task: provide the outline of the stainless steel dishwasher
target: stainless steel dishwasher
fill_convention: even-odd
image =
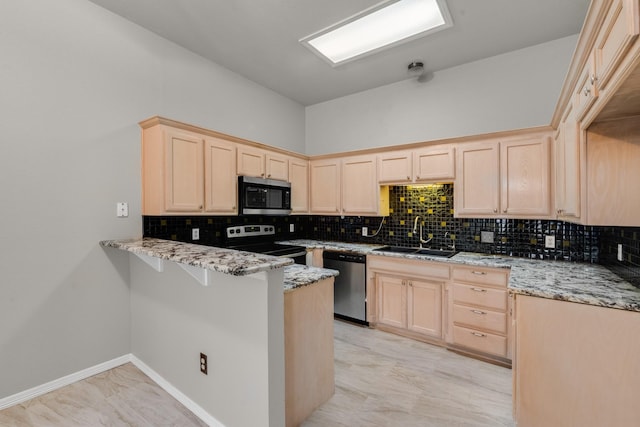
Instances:
[[[340,274],[335,278],[334,293],[334,313],[336,317],[341,318],[358,323],[368,325],[366,318],[366,255],[345,252],[329,251],[325,250],[323,253],[323,262],[324,268],[338,270]]]

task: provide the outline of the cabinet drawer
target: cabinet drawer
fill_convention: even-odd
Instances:
[[[507,331],[507,320],[506,313],[493,311],[479,308],[454,304],[453,309],[453,321],[456,323],[462,323],[477,328],[494,331],[505,335]]]
[[[457,267],[453,269],[453,279],[457,281],[469,282],[470,283],[482,285],[490,285],[504,287],[506,288],[508,281],[508,274],[509,270],[503,269],[466,268],[461,268]]]
[[[503,357],[507,357],[507,338],[505,337],[492,334],[458,326],[453,326],[453,339],[455,344],[467,347],[486,353]]]
[[[506,290],[505,290],[455,283],[453,285],[453,298],[454,302],[490,308],[505,311],[507,310],[507,300],[508,296]]]

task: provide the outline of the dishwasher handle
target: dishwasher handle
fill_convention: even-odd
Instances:
[[[328,251],[324,250],[323,253],[323,259],[343,261],[343,262],[362,263],[362,264],[366,263],[366,255],[355,253],[350,252],[334,251]]]

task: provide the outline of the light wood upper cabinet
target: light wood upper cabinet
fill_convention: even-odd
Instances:
[[[169,212],[184,212],[201,210],[203,206],[203,140],[199,136],[176,130],[167,130],[165,135],[166,141],[165,168],[166,173],[165,200],[165,210]]]
[[[143,201],[142,211],[144,215],[178,214],[188,212],[201,212],[204,204],[203,151],[203,138],[196,134],[166,126],[158,125],[143,130],[142,151],[142,167]]]
[[[321,160],[311,160],[309,165],[310,169],[310,203],[311,213],[318,214],[336,215],[340,213],[341,209],[341,197],[340,193],[341,173],[341,164],[339,159],[323,159]]]
[[[266,178],[287,181],[289,181],[289,159],[285,156],[280,155],[273,153],[267,153],[265,156],[265,164]]]
[[[433,146],[417,150],[413,153],[415,182],[452,181],[455,177],[455,148],[452,144],[447,146]]]
[[[205,204],[204,210],[208,213],[224,213],[233,214],[237,213],[237,185],[236,162],[236,144],[219,138],[206,137],[204,141],[204,154],[205,176],[204,184],[205,188]]]
[[[233,214],[237,212],[236,144],[229,141],[163,125],[156,125],[143,130],[142,176],[143,180],[143,215],[208,214]]]
[[[509,138],[501,141],[493,140],[482,142],[465,144],[458,147],[457,165],[458,173],[454,193],[455,212],[457,216],[464,217],[483,216],[502,217],[547,218],[551,217],[551,150],[548,132]]]
[[[550,142],[547,136],[528,138],[516,141],[501,142],[501,164],[500,168],[501,174],[501,210],[503,214],[515,215],[529,217],[549,216],[551,212],[551,175]]]
[[[349,215],[374,215],[378,214],[379,192],[377,181],[376,157],[372,155],[370,156],[360,156],[343,158],[341,164],[342,169],[341,176],[341,199],[342,213]]]
[[[400,184],[430,182],[451,182],[455,177],[455,147],[451,144],[425,147],[420,149],[385,152],[378,155],[378,183],[383,184]]]
[[[382,184],[391,183],[411,183],[413,174],[412,169],[412,151],[408,150],[399,151],[385,152],[378,155],[378,182]]]
[[[264,178],[265,176],[265,151],[251,146],[239,145],[237,149],[237,174],[245,176],[259,177]]]
[[[579,221],[581,216],[581,195],[582,191],[581,184],[581,155],[583,151],[581,145],[581,130],[576,119],[576,113],[572,103],[570,103],[557,131],[555,142],[555,176],[556,180],[555,193],[555,202],[557,218],[569,221]]]
[[[291,185],[291,203],[292,213],[309,213],[309,163],[307,160],[295,158],[289,158],[289,172],[288,174]]]
[[[239,175],[273,179],[288,181],[288,160],[287,156],[265,150],[252,146],[239,144],[237,150],[237,174]]]
[[[500,181],[499,142],[486,142],[463,145],[458,147],[457,164],[458,175],[454,187],[454,212],[459,216],[476,216],[497,215],[499,207],[499,189]]]

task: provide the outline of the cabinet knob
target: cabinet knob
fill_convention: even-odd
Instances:
[[[203,207],[201,204],[198,208],[198,209],[202,209]]]
[[[477,337],[486,337],[486,334],[475,332],[469,332],[473,335]]]
[[[270,178],[271,176],[271,174],[268,174],[267,177]]]
[[[493,211],[495,213],[499,212],[498,211],[496,207]]]
[[[419,180],[420,178],[420,176],[416,176],[416,179]]]
[[[410,176],[407,176],[407,179],[408,181],[411,180]]]
[[[470,311],[476,314],[482,315],[486,315],[487,313],[483,311],[474,309],[471,309]]]
[[[263,173],[262,173],[259,175],[263,177],[266,175]]]
[[[583,92],[585,96],[589,96],[590,92],[590,89],[587,87],[586,86],[583,90]]]
[[[507,209],[505,208],[503,211],[503,213],[507,213]]]
[[[594,74],[592,74],[590,80],[590,81],[592,85],[598,80],[596,75]]]

